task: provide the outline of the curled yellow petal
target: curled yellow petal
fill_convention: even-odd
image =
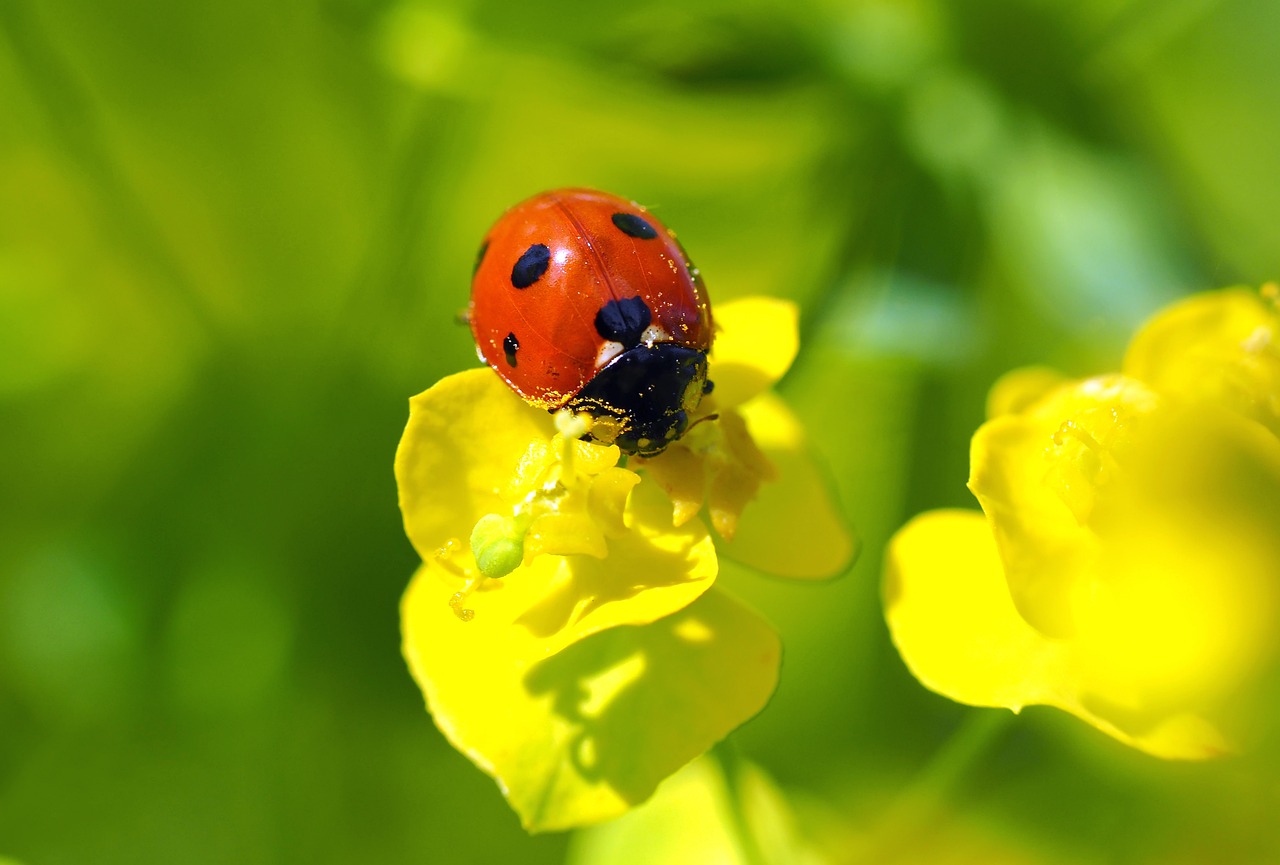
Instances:
[[[636,484],[640,482],[640,477],[633,472],[614,466],[606,468],[593,478],[588,493],[588,508],[592,518],[606,536],[613,537],[621,536],[626,530],[624,515],[629,494]]]
[[[573,480],[587,480],[616,465],[621,455],[620,449],[615,445],[605,445],[590,441],[575,440],[570,443],[572,457],[571,462],[575,475]],[[566,446],[561,435],[557,435],[554,446],[560,448]]]
[[[743,415],[735,411],[727,411],[720,419],[721,428],[725,449],[732,463],[742,467],[743,471],[761,482],[771,482],[777,480],[778,473],[776,468],[762,450],[750,430]],[[779,404],[774,400],[773,405]]]
[[[715,474],[708,488],[708,509],[713,528],[723,538],[731,542],[736,534],[739,518],[744,508],[754,497],[759,486],[759,478],[735,465],[727,465]]]
[[[737,411],[724,411],[718,419],[722,442],[710,461],[713,465],[707,491],[707,504],[712,524],[719,535],[727,540],[732,540],[736,533],[739,518],[747,504],[753,500],[762,483],[776,478],[776,469],[754,441],[742,416]]]
[[[657,457],[638,462],[644,466],[649,475],[663,490],[671,500],[673,508],[673,524],[679,527],[695,516],[703,506],[706,490],[706,476],[702,454],[695,454],[686,444],[676,443]]]

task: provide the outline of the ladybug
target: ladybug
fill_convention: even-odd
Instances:
[[[562,408],[590,414],[595,420],[589,437],[639,456],[654,456],[683,435],[704,394],[710,392],[707,357],[713,341],[713,320],[705,284],[674,235],[640,205],[616,196],[586,188],[544,192],[509,209],[488,232],[477,255],[468,317],[480,356],[527,402],[553,412]]]

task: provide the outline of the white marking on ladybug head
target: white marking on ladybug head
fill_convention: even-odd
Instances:
[[[652,324],[645,329],[641,337],[641,342],[650,347],[657,343],[667,342],[671,341],[670,335],[659,324]]]
[[[601,369],[623,352],[624,348],[622,343],[615,341],[606,341],[601,346],[597,356],[596,369]]]

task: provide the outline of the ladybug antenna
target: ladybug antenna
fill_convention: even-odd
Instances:
[[[695,420],[686,428],[685,433],[686,434],[699,425],[705,422],[717,420],[719,416],[717,412],[712,414],[706,415]]]
[[[469,326],[471,321],[471,307],[460,309],[455,315],[455,324],[465,326]]]

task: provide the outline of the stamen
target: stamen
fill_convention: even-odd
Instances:
[[[483,578],[469,580],[462,590],[455,593],[448,602],[450,607],[458,618],[464,622],[470,622],[474,617],[474,610],[462,606],[478,584]]]
[[[592,419],[587,413],[575,414],[566,408],[556,413],[554,420],[555,426],[561,437],[560,444],[560,473],[561,483],[567,488],[573,486],[576,480],[576,470],[574,461],[576,442],[591,431]]]
[[[1082,444],[1100,458],[1102,457],[1104,452],[1101,446],[1092,435],[1082,428],[1073,419],[1064,422],[1052,436],[1054,444],[1059,447],[1063,446],[1067,438],[1072,438]]]

